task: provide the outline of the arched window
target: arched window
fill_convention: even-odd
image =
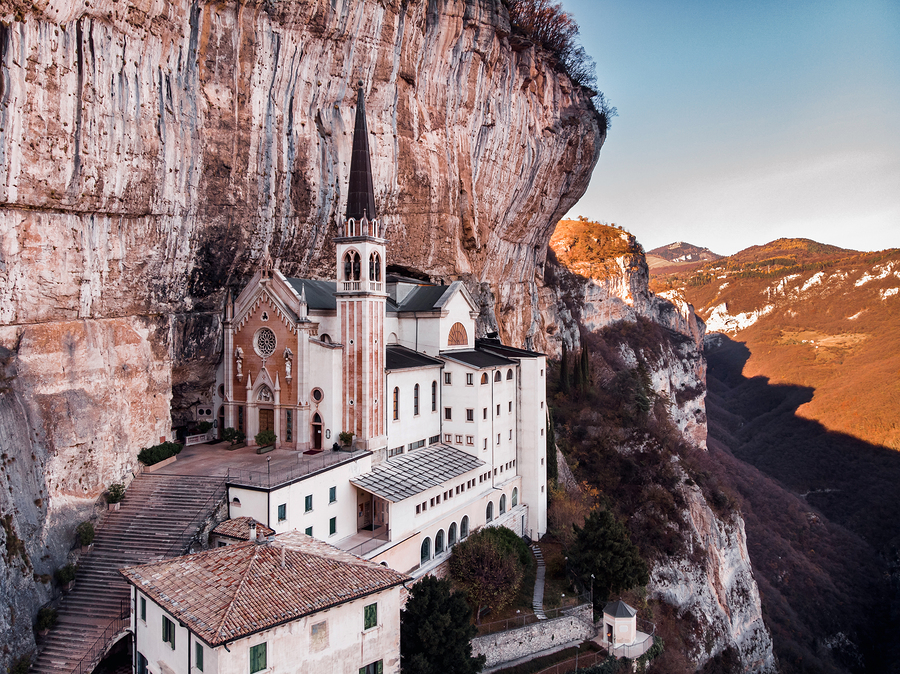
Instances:
[[[370,257],[369,264],[369,281],[381,281],[381,266],[380,257],[377,253],[373,252]]]
[[[487,506],[486,509],[486,522],[491,522],[493,519],[493,503],[494,502],[490,501]]]
[[[448,547],[452,547],[457,541],[457,525],[454,521],[450,526],[448,530]]]
[[[469,530],[469,520],[468,516],[464,516],[461,521],[460,530],[460,540],[464,539],[468,536]]]
[[[344,275],[346,281],[360,281],[360,259],[359,254],[354,251],[350,251],[345,254],[344,261]]]
[[[259,389],[257,397],[257,401],[262,402],[272,402],[274,399],[273,393],[269,387],[264,385]]]
[[[438,555],[444,552],[444,530],[439,530],[435,537],[435,555]]]
[[[419,399],[420,387],[417,383],[414,388],[414,415],[417,416],[419,415]]]
[[[518,492],[517,488],[514,488],[512,492],[511,503],[511,507],[516,507],[518,503]]]
[[[393,391],[393,420],[399,420],[399,387],[395,387]]]
[[[514,376],[513,373],[512,369],[509,369],[507,372],[506,379],[508,380],[512,380]]]
[[[487,373],[483,373],[481,377],[481,384],[486,384],[490,381],[489,380]]]
[[[420,563],[423,564],[427,563],[431,558],[431,539],[426,537],[423,541],[421,547]]]
[[[464,346],[468,345],[468,339],[466,329],[460,322],[456,322],[451,328],[448,338],[448,346]]]
[[[501,496],[499,503],[499,514],[501,515],[505,513],[506,511],[506,494],[502,495]]]
[[[498,382],[502,380],[502,376],[500,371],[498,369],[495,373],[494,378],[494,382]]]
[[[433,381],[431,388],[431,411],[436,413],[437,409],[437,382]]]

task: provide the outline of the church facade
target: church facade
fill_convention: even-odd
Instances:
[[[358,98],[347,210],[334,241],[338,279],[325,281],[284,277],[266,253],[258,271],[225,309],[224,355],[217,382],[218,425],[244,431],[250,444],[261,429],[275,432],[276,447],[323,459],[323,469],[277,485],[229,484],[230,517],[251,516],[278,532],[297,529],[349,550],[361,532],[370,532],[374,542],[367,545],[363,555],[402,571],[427,572],[453,544],[481,525],[505,524],[523,535],[539,537],[546,531],[546,358],[541,354],[504,345],[496,339],[476,339],[477,306],[461,281],[445,286],[387,274],[386,232],[376,213],[362,90]],[[336,449],[341,434],[352,434],[351,452]]]

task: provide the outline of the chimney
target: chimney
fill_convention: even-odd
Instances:
[[[257,537],[257,526],[255,520],[251,520],[249,524],[249,530],[248,541],[255,541]]]

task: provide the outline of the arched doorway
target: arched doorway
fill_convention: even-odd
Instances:
[[[322,450],[322,442],[323,424],[319,414],[315,413],[313,417],[312,426],[312,449],[317,450]]]

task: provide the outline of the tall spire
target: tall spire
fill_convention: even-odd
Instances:
[[[374,189],[369,150],[364,101],[363,83],[361,79],[358,83],[358,97],[352,151],[346,217],[361,220],[364,216],[371,220],[377,218],[375,206]]]

